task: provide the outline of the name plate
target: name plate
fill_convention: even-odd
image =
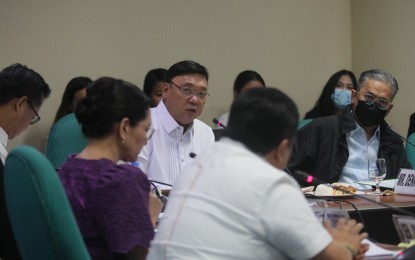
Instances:
[[[400,169],[400,170],[396,183],[394,191],[399,194],[406,194],[415,195],[415,170],[411,169]]]
[[[415,220],[413,217],[401,215],[395,215],[395,213],[392,217],[396,230],[399,236],[401,242],[405,243],[409,243],[412,241],[411,240],[415,239]]]

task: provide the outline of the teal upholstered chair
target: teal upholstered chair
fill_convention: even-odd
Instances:
[[[71,208],[57,173],[54,168],[46,158],[37,150],[28,146],[19,146],[11,151],[6,160],[4,171],[4,183],[6,202],[12,228],[20,252],[23,259],[90,259],[89,255],[79,230]]]
[[[405,148],[406,150],[407,159],[413,168],[415,169],[415,146],[414,148],[411,144],[407,143]],[[415,144],[415,133],[411,133],[407,140],[413,144]]]
[[[304,120],[300,120],[298,124],[298,128],[296,129],[299,129],[310,123],[313,119],[302,119]]]
[[[65,116],[56,122],[52,127],[49,134],[46,149],[46,156],[51,162],[55,169],[59,168],[66,160],[69,154],[78,153],[83,150],[87,143],[87,138],[82,134],[81,126],[73,113],[72,113]]]

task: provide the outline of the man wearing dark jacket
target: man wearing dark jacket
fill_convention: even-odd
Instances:
[[[339,182],[353,183],[359,181],[368,181],[368,158],[385,158],[387,166],[386,179],[396,178],[400,168],[412,168],[406,158],[403,142],[384,120],[393,107],[392,101],[398,91],[398,83],[392,75],[382,70],[369,70],[361,74],[356,91],[352,91],[352,104],[339,116],[333,116],[318,118],[299,130],[293,145],[293,150],[288,167],[292,172],[299,170],[304,171],[328,183]]]

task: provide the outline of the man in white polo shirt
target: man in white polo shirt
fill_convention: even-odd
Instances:
[[[361,240],[366,237],[366,233],[359,234],[363,226],[352,220],[346,222],[342,218],[338,223],[336,228],[324,227],[317,219],[309,206],[296,181],[283,170],[290,156],[292,142],[298,123],[298,111],[293,101],[282,92],[272,88],[256,88],[237,97],[231,108],[229,122],[220,140],[207,148],[179,175],[173,188],[156,236],[152,242],[148,259],[153,260],[176,259],[352,259],[357,255],[361,257],[367,247],[361,245]]]
[[[193,61],[186,60],[177,63],[171,66],[167,72],[166,79],[162,90],[163,96],[162,100],[157,107],[151,109],[152,126],[155,131],[152,137],[141,151],[138,157],[139,166],[152,180],[173,185],[176,178],[182,170],[185,165],[192,159],[190,154],[198,154],[214,142],[214,135],[212,129],[200,120],[196,119],[202,112],[206,101],[208,97],[208,73],[205,67]]]

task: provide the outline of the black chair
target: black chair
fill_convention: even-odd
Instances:
[[[215,141],[218,141],[222,135],[224,130],[225,129],[219,128],[217,129],[212,129],[215,137]]]

